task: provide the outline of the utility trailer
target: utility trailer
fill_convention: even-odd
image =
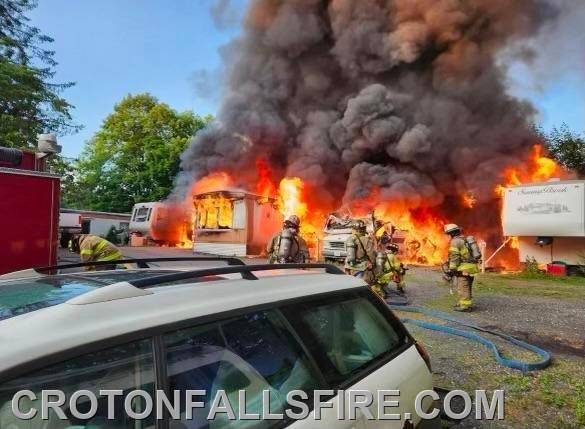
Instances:
[[[504,195],[503,218],[503,225],[504,235],[518,238],[520,263],[533,259],[540,264],[551,264],[555,262],[563,263],[568,266],[568,271],[573,270],[585,264],[585,181],[581,180],[556,181],[527,184],[507,188]]]

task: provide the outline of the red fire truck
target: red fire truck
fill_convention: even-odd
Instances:
[[[39,152],[27,151],[0,147],[0,274],[23,269],[57,264],[57,254],[59,214],[60,178],[46,171],[46,158],[60,150],[53,135],[39,135]]]

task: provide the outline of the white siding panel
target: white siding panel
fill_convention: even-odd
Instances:
[[[193,248],[194,253],[203,253],[224,256],[237,256],[242,257],[246,256],[246,245],[239,243],[223,243],[195,242]]]
[[[234,202],[233,207],[233,229],[246,229],[246,208],[244,200],[239,200]]]

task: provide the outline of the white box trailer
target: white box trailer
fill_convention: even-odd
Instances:
[[[73,235],[78,233],[89,234],[106,237],[112,227],[118,230],[123,230],[127,231],[130,221],[130,214],[101,212],[85,210],[69,209],[61,209],[59,225],[60,241],[62,247],[67,247],[69,241]]]
[[[526,184],[505,189],[503,212],[503,229],[504,235],[518,237],[520,263],[533,258],[540,264],[548,264],[556,261],[563,262],[569,265],[585,265],[585,181],[576,180]]]
[[[228,256],[237,256],[258,255],[262,253],[272,235],[282,228],[283,217],[277,208],[275,199],[266,197],[235,188],[228,188],[220,190],[198,194],[193,197],[195,212],[193,251],[197,253],[204,253]]]

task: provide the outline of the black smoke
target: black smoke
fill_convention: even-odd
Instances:
[[[533,106],[510,95],[506,87],[506,65],[500,58],[513,47],[524,55],[534,48],[529,43],[559,12],[549,0],[252,0],[244,24],[243,35],[226,50],[226,80],[220,111],[214,124],[197,134],[181,158],[182,172],[177,179],[177,194],[185,194],[196,180],[218,170],[230,172],[242,186],[255,189],[257,157],[265,158],[273,167],[276,181],[285,176],[297,176],[309,183],[321,202],[333,209],[364,197],[376,186],[380,196],[406,209],[435,208],[443,214],[461,218],[459,194],[470,191],[481,205],[492,207],[489,214],[498,217],[493,190],[505,167],[522,162],[536,140],[531,125],[536,115]],[[500,222],[483,213],[478,219],[464,218],[489,225]]]

